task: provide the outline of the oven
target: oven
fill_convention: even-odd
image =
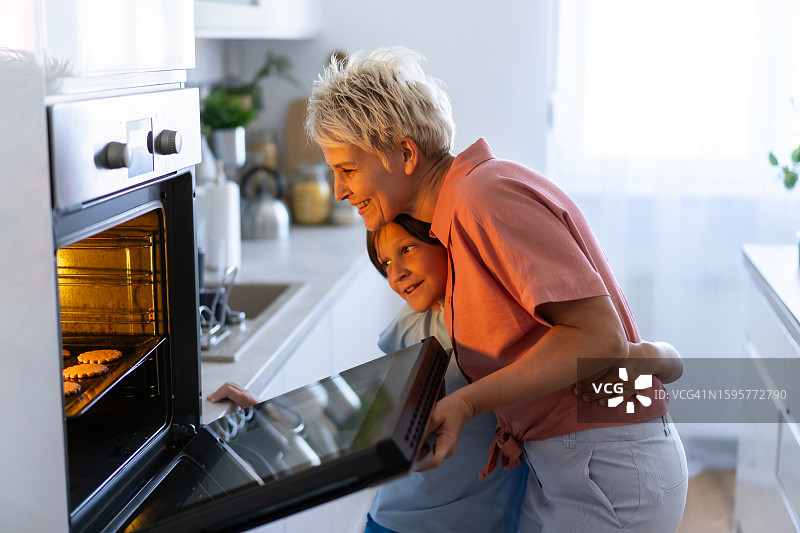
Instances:
[[[54,103],[48,110],[51,158],[54,250],[62,356],[68,507],[72,532],[102,530],[135,493],[172,459],[175,450],[195,434],[200,422],[199,333],[194,227],[194,182],[191,167],[200,160],[199,102],[197,89],[174,89]]]

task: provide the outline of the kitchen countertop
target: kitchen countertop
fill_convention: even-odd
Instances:
[[[800,345],[800,273],[799,255],[798,246],[792,245],[780,245],[748,244],[743,247],[745,264],[754,281],[764,296],[768,299],[779,318],[796,343]]]
[[[204,398],[227,381],[236,382],[252,390],[263,390],[294,349],[336,296],[347,287],[349,279],[365,264],[369,264],[365,246],[365,230],[361,220],[347,226],[320,226],[316,227],[292,226],[288,240],[243,240],[242,245],[242,264],[235,283],[305,283],[302,292],[288,302],[243,351],[236,362],[201,361],[202,391],[202,423],[209,423],[235,408],[230,402],[212,403]]]

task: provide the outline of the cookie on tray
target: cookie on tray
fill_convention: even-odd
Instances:
[[[65,358],[67,358],[71,356],[71,352],[70,351],[66,349],[62,349],[62,356]]]
[[[103,364],[88,363],[90,364],[79,364],[63,369],[63,375],[64,379],[73,380],[91,377],[102,374],[108,371],[108,367]]]
[[[64,396],[71,396],[79,393],[81,389],[80,384],[73,381],[63,381],[63,392]]]
[[[106,349],[101,350],[94,350],[81,353],[78,357],[78,361],[81,363],[106,363],[114,361],[120,358],[122,354],[120,350]]]

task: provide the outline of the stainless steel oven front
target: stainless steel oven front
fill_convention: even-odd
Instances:
[[[161,469],[200,424],[199,332],[194,231],[194,181],[191,168],[200,160],[199,106],[197,89],[175,89],[54,103],[48,110],[51,155],[54,249],[59,306],[67,474],[71,531],[101,531],[111,522],[133,495]]]

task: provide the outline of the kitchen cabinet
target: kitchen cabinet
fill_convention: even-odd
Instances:
[[[737,461],[734,520],[738,533],[753,533],[766,531],[783,532],[800,532],[800,476],[800,435],[796,417],[800,409],[792,410],[793,400],[790,394],[788,401],[751,402],[746,405],[741,426]],[[800,355],[800,313],[800,279],[797,260],[797,247],[791,246],[747,245],[744,252],[745,264],[752,281],[747,294],[748,326],[745,349],[765,389],[777,389],[796,390],[796,378],[789,369],[796,368],[796,360]]]
[[[299,39],[312,38],[318,33],[321,23],[321,8],[319,0],[294,0],[290,1],[270,0],[195,0],[195,37],[201,39]]]
[[[383,355],[377,345],[379,335],[400,310],[404,300],[391,290],[388,283],[369,262],[365,261],[362,266],[354,274],[352,280],[331,309],[332,326],[331,333],[332,363],[334,372],[339,372]]]
[[[256,391],[258,397],[266,399],[274,397],[329,375],[331,367],[330,360],[331,348],[329,343],[331,322],[330,317],[326,315],[317,320],[286,361],[271,379],[265,389],[260,392]]]
[[[367,260],[366,255],[340,283],[340,287],[331,297],[326,309],[313,317],[313,323],[286,361],[262,391],[254,391],[260,398],[270,398],[312,382],[353,367],[383,355],[377,346],[378,336],[399,311],[404,301],[390,289],[388,284]]]
[[[291,533],[304,532],[351,533],[362,533],[365,527],[366,515],[374,488],[361,491],[277,521],[249,530],[248,533]]]
[[[329,312],[317,319],[309,332],[291,355],[278,374],[283,380],[283,391],[289,391],[328,376],[332,374],[331,354],[333,349],[330,344],[331,332],[331,320]]]

